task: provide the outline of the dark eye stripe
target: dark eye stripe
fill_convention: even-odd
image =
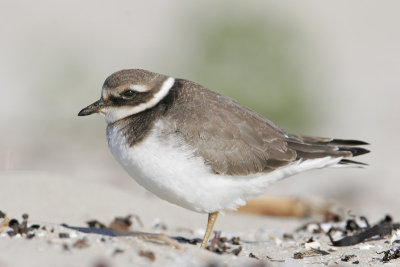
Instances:
[[[127,90],[123,92],[122,95],[124,97],[129,97],[129,98],[134,96],[136,93],[132,90]]]
[[[118,106],[134,106],[148,101],[153,97],[153,93],[151,92],[140,92],[140,93],[128,88],[124,90],[126,91],[122,91],[118,93],[110,93],[107,98],[107,101],[111,104],[109,105]],[[128,91],[132,91],[134,93],[129,92],[129,94]]]

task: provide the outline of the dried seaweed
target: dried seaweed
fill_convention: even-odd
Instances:
[[[177,237],[173,237],[173,239],[174,239],[180,243],[184,243],[194,245],[196,245],[202,242],[202,239],[198,238],[189,239],[184,237],[178,236]]]
[[[8,226],[13,230],[8,232],[9,237],[10,236],[14,236],[18,234],[20,234],[24,236],[29,239],[33,238],[35,235],[34,231],[40,228],[40,225],[34,224],[30,226],[28,226],[28,221],[29,215],[25,213],[22,216],[23,219],[21,223],[16,219],[11,219],[8,224]]]
[[[86,222],[89,228],[103,229],[107,228],[107,226],[101,222],[97,220],[91,220]]]
[[[90,220],[86,222],[89,227],[90,228],[103,229],[107,229],[115,231],[124,232],[129,231],[133,223],[132,219],[136,219],[135,220],[140,227],[143,228],[143,224],[139,216],[130,214],[124,217],[115,217],[113,221],[107,226],[103,223],[98,220],[94,219],[95,220]]]
[[[392,230],[400,229],[400,223],[392,223],[392,218],[388,215],[387,215],[375,225],[371,226],[369,222],[365,216],[360,216],[358,221],[362,221],[364,225],[360,225],[354,218],[346,220],[344,228],[331,227],[328,232],[326,232],[333,246],[349,246],[358,244],[369,240],[375,237],[381,237],[392,234]],[[309,222],[296,229],[296,232],[301,231],[311,230],[315,234],[323,233],[324,232],[321,226],[322,222]],[[327,213],[324,220],[324,223],[328,222],[337,223],[340,218],[339,216],[332,213]],[[342,233],[343,237],[338,240],[334,240],[331,233],[338,232]]]
[[[347,262],[356,257],[357,256],[353,254],[351,255],[346,255],[341,258],[341,261]]]
[[[225,237],[221,237],[221,232],[219,231],[215,231],[214,233],[214,237],[211,241],[210,245],[206,247],[206,249],[215,253],[220,254],[232,254],[237,255],[241,252],[242,248],[242,247],[233,248],[227,245],[229,243],[233,245],[239,245],[240,241],[240,237],[234,237],[228,241],[229,240]]]
[[[361,227],[354,219],[347,220],[345,229],[331,228],[327,234],[331,241],[333,246],[349,246],[358,244],[377,236],[384,237],[382,236],[390,235],[394,229],[399,229],[400,225],[392,222],[391,216],[387,216],[382,220],[375,225],[371,227],[367,219],[361,215],[360,220],[364,221],[367,227]],[[340,231],[344,233],[345,237],[339,240],[333,240],[332,233],[334,231]]]
[[[383,253],[384,255],[382,259],[382,261],[386,263],[387,262],[391,261],[391,260],[400,258],[400,247],[398,246],[394,246],[394,247],[386,251],[384,251],[377,254],[381,254]]]

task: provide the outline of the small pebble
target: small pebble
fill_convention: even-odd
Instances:
[[[70,235],[67,233],[59,233],[59,238],[70,238]]]
[[[147,251],[141,250],[139,251],[139,255],[148,259],[151,261],[154,261],[156,258],[155,254],[151,251]]]

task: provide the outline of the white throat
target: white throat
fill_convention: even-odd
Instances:
[[[104,116],[106,123],[109,124],[117,121],[129,116],[136,114],[153,107],[159,103],[169,92],[176,80],[172,77],[168,77],[163,83],[159,91],[153,95],[153,97],[149,101],[140,104],[136,106],[106,107],[101,110],[100,114]]]

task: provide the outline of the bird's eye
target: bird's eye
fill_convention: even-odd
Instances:
[[[122,95],[122,96],[127,97],[131,97],[135,95],[135,92],[132,90],[127,90],[123,92]]]

